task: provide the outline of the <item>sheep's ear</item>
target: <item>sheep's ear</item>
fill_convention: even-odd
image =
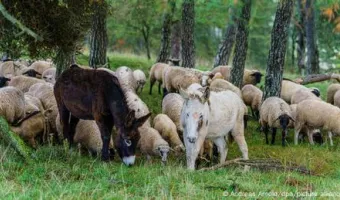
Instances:
[[[205,92],[204,90],[203,94],[201,98],[201,101],[204,105],[204,103],[209,101],[210,93],[210,88],[208,87],[206,87]]]
[[[210,72],[208,75],[211,80],[214,76],[214,74]]]
[[[188,91],[186,91],[180,87],[179,90],[180,95],[185,99],[189,99],[189,94],[186,92]]]
[[[290,120],[292,120],[294,122],[296,121],[290,116],[288,116]]]
[[[148,114],[137,119],[133,122],[134,129],[135,128],[137,128],[143,125],[151,115],[151,113],[148,113]]]
[[[133,110],[131,110],[127,115],[125,119],[125,127],[132,127],[133,123],[135,119],[135,111]]]

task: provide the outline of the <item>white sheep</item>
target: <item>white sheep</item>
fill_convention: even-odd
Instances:
[[[85,149],[89,151],[90,154],[94,156],[98,156],[101,154],[102,148],[102,143],[101,134],[97,124],[96,124],[95,120],[84,120],[80,119],[76,126],[74,136],[74,143],[79,144],[80,144],[81,149]],[[56,118],[56,126],[59,138],[63,138],[63,128],[60,122],[60,118],[59,113]],[[114,153],[114,147],[112,138],[110,139],[109,148],[109,154],[113,159]]]
[[[242,153],[243,159],[248,159],[248,148],[244,136],[244,123],[243,119],[245,106],[240,98],[234,93],[230,91],[214,92],[210,92],[209,87],[207,87],[204,92],[196,91],[193,93],[189,93],[183,90],[180,91],[181,95],[185,100],[181,113],[181,121],[184,131],[183,137],[186,149],[187,165],[188,169],[195,169],[195,162],[201,148],[206,138],[211,139],[217,147],[220,154],[220,163],[224,163],[227,156],[227,147],[225,138],[230,132],[234,139],[237,143]]]
[[[29,88],[33,85],[37,83],[45,83],[45,81],[33,77],[29,77],[21,75],[14,77],[8,82],[8,86],[12,86],[17,88],[24,92],[28,92]]]
[[[24,93],[20,90],[16,88],[8,86],[9,87],[6,87],[0,88],[0,115],[2,116],[11,124],[17,121],[25,116],[25,104]]]
[[[288,103],[291,103],[292,96],[299,90],[301,90],[303,89],[311,91],[313,93],[318,97],[320,96],[320,91],[316,88],[308,88],[304,86],[294,82],[290,80],[282,80],[281,90],[280,97]]]
[[[0,77],[13,78],[11,77],[17,76],[22,74],[22,70],[26,69],[28,67],[24,65],[23,66],[20,62],[12,61],[7,61],[0,64]]]
[[[239,96],[241,98],[242,98],[242,94],[240,89],[231,83],[225,80],[221,79],[215,79],[210,83],[210,87],[211,91],[219,92],[220,91],[229,90],[233,92]]]
[[[145,74],[142,70],[136,69],[138,70],[134,70],[133,73],[134,78],[137,84],[137,85],[136,91],[138,92],[139,88],[142,93],[144,86],[146,82],[146,78]]]
[[[320,128],[324,129],[328,131],[328,136],[330,140],[330,145],[333,146],[332,134],[340,134],[340,123],[337,121],[340,117],[340,110],[339,108],[328,103],[322,101],[310,100],[306,100],[301,102],[297,106],[297,114],[296,119],[294,125],[295,129],[294,142],[297,146],[298,142],[298,135],[301,129],[305,126],[307,129],[307,133],[310,144],[314,144],[313,136],[311,130],[316,128]]]
[[[272,128],[272,137],[271,144],[274,144],[275,140],[276,130],[278,128],[282,128],[282,146],[286,145],[285,139],[286,140],[287,131],[290,120],[295,121],[292,117],[291,109],[289,105],[282,99],[278,97],[270,97],[266,99],[265,99],[261,106],[260,111],[260,119],[259,121],[263,131],[264,131],[266,139],[266,144],[268,144],[268,128]]]
[[[325,102],[332,104],[334,104],[334,96],[337,91],[340,90],[340,84],[332,84],[328,86],[327,91],[327,101]]]
[[[53,66],[52,62],[44,61],[36,61],[34,62],[27,68],[23,70],[22,69],[22,74],[24,74],[28,71],[30,70],[34,70],[37,74],[37,78],[40,78],[45,70],[46,70],[53,67]]]
[[[320,100],[320,101],[322,100],[313,93],[313,92],[308,89],[303,88],[298,90],[292,95],[291,100],[291,104],[297,104],[304,100],[310,99],[315,100]]]
[[[184,152],[184,146],[182,142],[179,137],[176,126],[173,122],[167,115],[163,114],[158,114],[153,120],[154,129],[156,129],[165,140],[173,147],[175,151],[179,151],[183,150]]]
[[[166,95],[166,93],[169,93],[178,92],[180,88],[185,89],[187,89],[191,84],[196,83],[200,83],[200,78],[202,77],[198,77],[196,73],[192,70],[188,70],[184,68],[180,67],[171,67],[164,70],[163,75],[163,88],[166,89],[165,93],[162,95]]]
[[[255,85],[261,82],[261,78],[263,75],[260,71],[256,70],[254,70],[244,69],[243,81],[242,85],[251,84]],[[227,66],[217,66],[219,67],[215,67],[212,71],[213,74],[215,74],[219,72],[223,76],[225,80],[230,81],[231,71],[231,67]]]
[[[181,136],[183,132],[183,128],[180,121],[180,116],[184,101],[184,99],[179,94],[175,93],[169,93],[163,98],[162,103],[162,113],[167,115],[175,124],[178,132],[180,135]]]
[[[166,68],[171,67],[167,64],[163,63],[155,63],[151,68],[149,74],[150,85],[150,89],[149,93],[151,96],[152,92],[152,88],[155,82],[157,81],[159,82],[158,89],[159,94],[161,94],[161,85],[163,82],[163,73]]]
[[[49,68],[43,72],[42,77],[42,79],[49,83],[54,84],[55,84],[56,78],[56,68],[54,67],[50,68]]]
[[[136,92],[137,84],[135,78],[134,80],[133,72],[129,67],[123,66],[118,68],[117,67],[115,74],[119,81],[120,85],[124,92],[126,92],[130,90],[134,92]]]
[[[243,86],[241,91],[242,93],[242,98],[245,104],[245,105],[250,106],[252,114],[252,115],[258,119],[259,119],[259,113],[260,107],[262,103],[263,92],[258,88],[255,86],[251,84],[246,84],[248,85]]]

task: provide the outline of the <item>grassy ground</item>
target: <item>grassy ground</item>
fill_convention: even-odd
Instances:
[[[340,161],[339,157],[340,149],[340,140],[335,138],[335,147],[330,147],[326,144],[319,146],[311,146],[306,142],[297,146],[293,146],[293,131],[288,136],[288,147],[284,148],[280,146],[280,136],[277,136],[276,145],[265,145],[264,136],[257,130],[258,124],[255,120],[251,120],[246,131],[246,139],[249,146],[249,158],[275,158],[285,162],[292,161],[312,169],[315,175],[311,176],[301,175],[295,172],[263,172],[253,169],[245,173],[239,168],[230,167],[214,171],[200,172],[193,172],[185,170],[185,161],[184,156],[171,156],[167,166],[162,166],[158,158],[148,163],[142,155],[137,154],[137,163],[132,167],[125,167],[118,158],[109,163],[103,163],[98,159],[87,156],[80,156],[76,150],[70,151],[65,149],[61,146],[42,146],[35,153],[38,160],[32,164],[25,164],[16,153],[0,140],[0,199],[128,199],[132,198],[144,199],[221,199],[228,195],[238,199],[243,199],[242,194],[254,199],[271,199],[284,198],[284,195],[325,195],[329,194],[340,195],[340,193],[326,193],[339,191],[340,185]],[[154,87],[152,96],[148,95],[149,82],[140,97],[146,102],[153,113],[161,112],[160,104],[162,96],[157,94],[157,89]],[[236,144],[232,143],[229,148],[228,160],[241,156]],[[314,84],[321,89],[323,98],[329,82]],[[151,63],[143,59],[138,65],[145,70],[149,68]],[[131,63],[138,63],[138,58],[129,58]],[[111,62],[116,61],[112,57]]]

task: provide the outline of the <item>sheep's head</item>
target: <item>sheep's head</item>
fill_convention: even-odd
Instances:
[[[162,158],[162,162],[164,163],[167,161],[167,157],[170,150],[169,146],[167,145],[161,145],[157,146],[154,150],[154,151],[156,154],[160,154],[158,155]]]
[[[55,77],[52,75],[44,75],[43,78],[46,82],[50,83],[55,84]]]
[[[214,76],[214,74],[210,72],[204,72],[200,78],[201,80],[201,85],[204,87],[210,84],[211,81]]]
[[[187,147],[187,144],[196,142],[200,131],[205,130],[208,124],[209,110],[209,104],[210,90],[208,86],[201,94],[195,93],[197,92],[191,93],[186,92],[188,91],[180,90],[181,95],[185,100],[181,113],[181,123],[183,127],[184,131],[184,140]]]
[[[11,79],[4,77],[0,77],[0,88],[6,86],[7,82],[11,80]]]
[[[41,76],[41,74],[33,69],[30,69],[28,70],[22,74],[30,77],[37,77]]]
[[[255,84],[257,84],[261,82],[261,77],[264,75],[260,72],[255,70],[254,69],[250,76],[254,77],[255,81]]]
[[[311,92],[314,94],[316,95],[314,96],[320,97],[320,90],[317,88],[311,88]]]

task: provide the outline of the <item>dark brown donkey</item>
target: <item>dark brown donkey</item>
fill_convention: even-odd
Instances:
[[[61,123],[63,126],[64,137],[68,139],[70,146],[73,145],[73,139],[76,125],[80,119],[91,120],[95,120],[100,130],[103,143],[102,152],[102,159],[105,161],[109,160],[109,143],[113,126],[117,127],[118,133],[115,139],[115,146],[121,158],[126,165],[130,165],[134,164],[135,156],[135,150],[140,136],[138,129],[149,117],[151,113],[137,119],[135,117],[135,111],[129,111],[125,97],[117,78],[106,71],[83,69],[73,64],[71,67],[63,72],[57,80],[54,87],[54,92],[58,107]]]

